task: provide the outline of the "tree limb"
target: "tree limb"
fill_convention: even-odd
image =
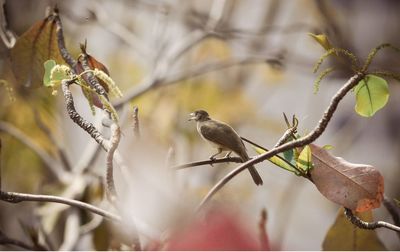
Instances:
[[[398,232],[400,232],[400,227],[383,221],[367,222],[362,220],[353,214],[353,213],[350,209],[346,208],[345,209],[344,213],[351,223],[362,229],[369,229],[371,230],[379,228],[385,228]]]
[[[42,202],[50,202],[59,203],[72,206],[77,207],[81,209],[89,211],[115,221],[121,221],[121,217],[105,210],[99,208],[87,203],[76,200],[55,196],[49,195],[41,195],[21,193],[0,191],[0,200],[11,203],[18,203],[27,201]]]
[[[199,205],[197,210],[199,210],[211,199],[213,195],[221,189],[221,188],[238,174],[252,165],[254,165],[272,157],[273,156],[282,152],[295,148],[304,146],[314,141],[324,132],[338,105],[345,95],[362,80],[366,73],[357,73],[351,77],[333,97],[330,103],[323,116],[314,129],[307,135],[294,141],[288,142],[278,147],[276,147],[267,152],[247,161],[229,173],[216,184],[208,193],[203,199]]]

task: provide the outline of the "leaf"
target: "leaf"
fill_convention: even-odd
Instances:
[[[310,147],[308,145],[303,148],[303,149],[300,153],[300,154],[296,162],[297,167],[303,170],[303,171],[307,171],[311,169],[313,165],[312,164],[312,156]]]
[[[291,163],[290,162],[276,155],[267,160],[269,160],[272,163],[284,169],[292,172],[296,172],[296,170],[291,166],[287,163]],[[254,149],[258,154],[262,154],[266,152],[266,151],[262,149],[255,146],[253,146]]]
[[[328,145],[324,145],[322,148],[326,150],[330,150],[334,148],[332,145],[326,144]]]
[[[44,72],[43,82],[44,86],[49,87],[51,86],[51,79],[50,81],[51,70],[56,66],[56,62],[53,60],[48,60],[44,62],[45,74]]]
[[[283,156],[285,160],[290,161],[288,162],[292,163],[294,159],[294,151],[295,150],[291,149],[290,150],[283,152]]]
[[[369,165],[361,164],[355,164],[348,162],[341,158],[333,156],[323,149],[315,145],[310,144],[312,152],[314,168],[310,172],[312,180],[318,189],[325,197],[334,202],[357,212],[361,212],[380,207],[383,197],[384,189],[384,183],[383,178],[377,169]]]
[[[331,226],[326,235],[322,245],[323,250],[336,251],[353,251],[360,250],[369,251],[376,250],[381,251],[386,249],[380,240],[375,230],[360,229],[353,225],[344,215],[344,209],[340,208],[334,224]],[[372,211],[368,211],[363,213],[355,214],[360,218],[365,221],[371,222],[373,219]]]
[[[319,34],[317,35],[312,33],[308,33],[309,37],[310,36],[326,50],[328,51],[328,50],[332,48],[332,46],[327,36],[323,34]]]
[[[41,86],[43,82],[43,78],[45,70],[43,67],[44,62],[49,59],[53,59],[56,63],[61,64],[64,62],[59,51],[56,33],[56,29],[57,29],[55,20],[56,16],[52,15],[36,23],[27,31],[18,38],[15,45],[11,50],[10,56],[11,58],[11,66],[19,86],[28,88]]]
[[[378,111],[385,106],[389,98],[389,94],[388,85],[385,79],[379,77],[374,75],[367,75],[364,79],[359,82],[355,88],[356,101],[355,110],[359,115],[366,117],[371,117]]]

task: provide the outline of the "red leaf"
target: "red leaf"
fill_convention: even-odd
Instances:
[[[377,169],[369,165],[350,163],[341,158],[332,156],[325,150],[315,145],[311,144],[312,154],[312,160],[314,167],[310,172],[313,182],[321,193],[327,198],[332,201],[357,212],[362,212],[377,208],[380,206],[383,198],[384,186],[383,178]]]
[[[11,50],[11,63],[12,69],[17,80],[18,85],[24,87],[38,87],[42,85],[44,72],[43,64],[46,60],[53,59],[59,64],[64,62],[59,51],[56,32],[57,27],[56,26],[55,15],[51,15],[43,20],[36,23],[27,31],[18,38],[15,45]]]

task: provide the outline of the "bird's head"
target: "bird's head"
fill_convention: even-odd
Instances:
[[[189,120],[190,121],[192,120],[200,122],[210,120],[209,114],[206,111],[202,110],[197,110],[190,114],[190,116],[191,116]]]

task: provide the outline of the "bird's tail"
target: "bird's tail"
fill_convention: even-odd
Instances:
[[[257,171],[254,166],[252,166],[248,168],[249,171],[255,184],[258,185],[263,185],[263,181],[261,177]]]
[[[254,166],[249,166],[248,169],[251,175],[253,180],[256,185],[263,185],[263,181],[261,177],[257,171]],[[241,158],[245,161],[249,160],[249,158],[246,152],[244,153],[242,153]]]

